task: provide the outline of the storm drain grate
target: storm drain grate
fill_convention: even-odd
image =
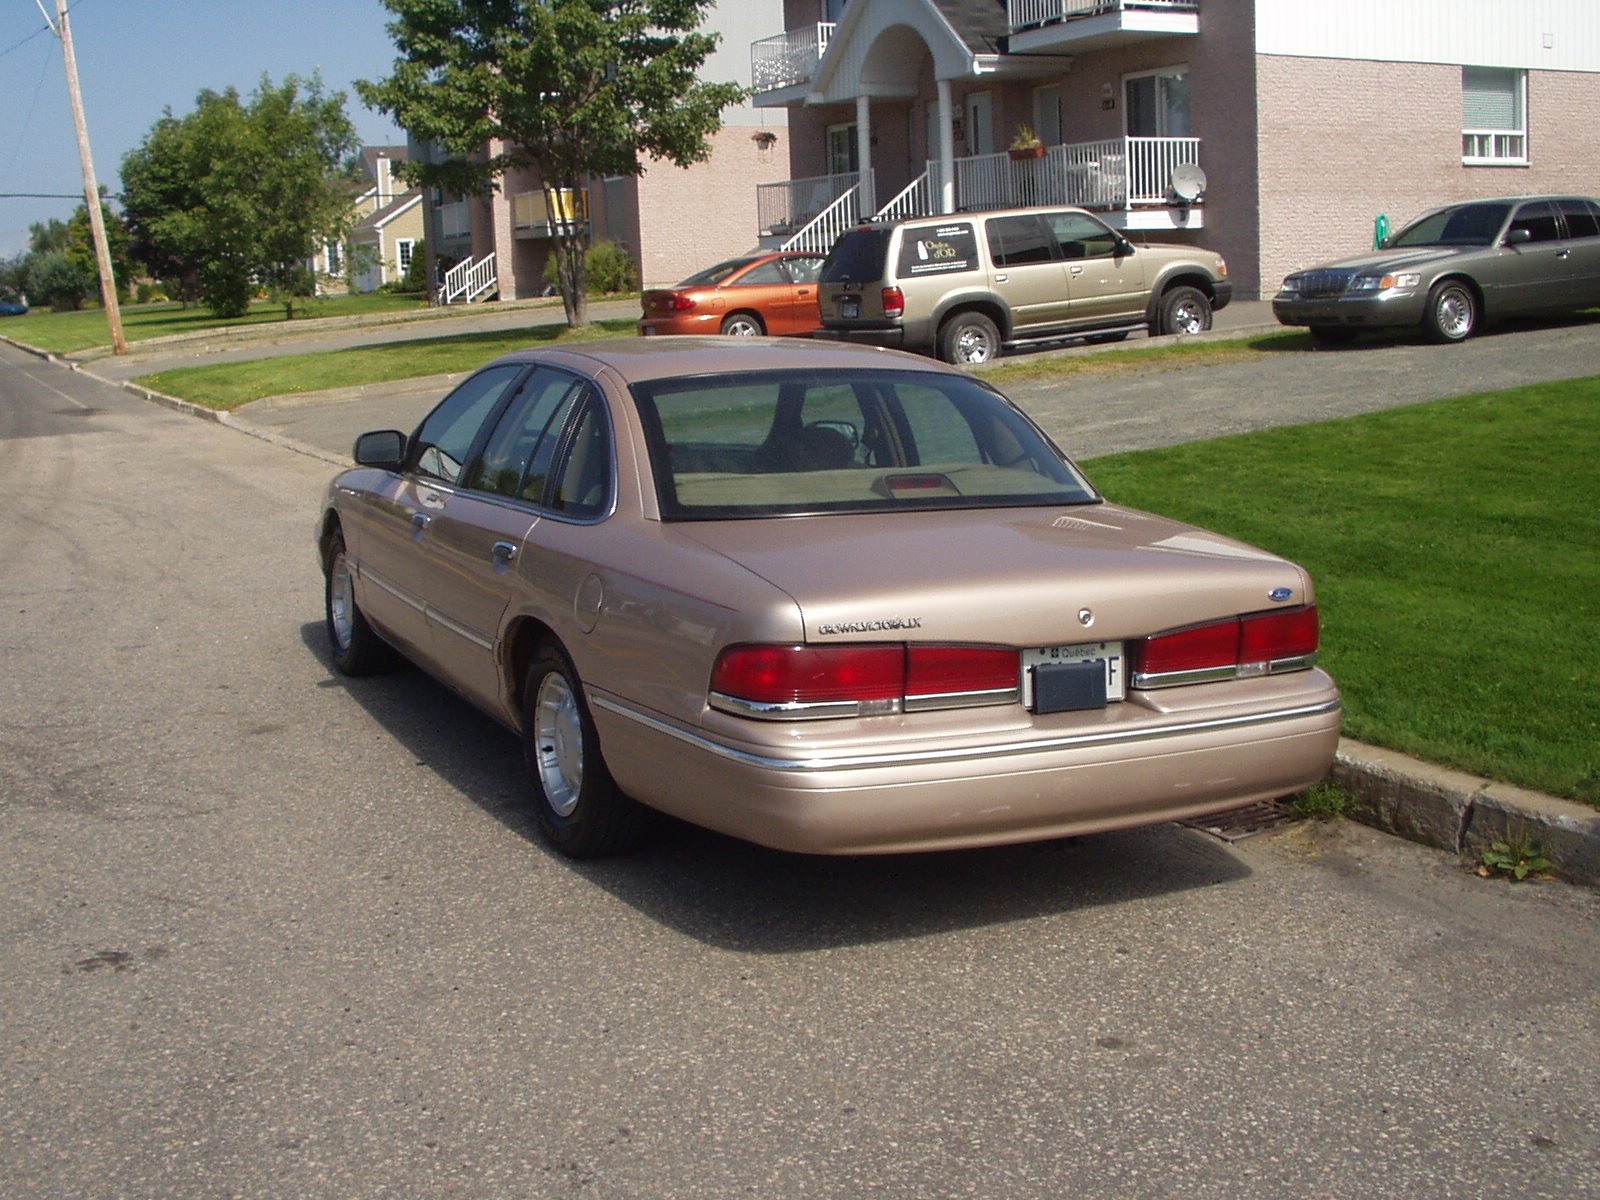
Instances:
[[[1207,833],[1231,843],[1263,833],[1298,820],[1298,815],[1283,804],[1273,801],[1262,801],[1238,808],[1196,819],[1180,821],[1181,825]]]

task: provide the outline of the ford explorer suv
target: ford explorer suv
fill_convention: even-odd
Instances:
[[[840,235],[824,261],[818,281],[823,336],[934,354],[951,363],[982,364],[1006,348],[1076,337],[1113,342],[1140,328],[1154,335],[1201,332],[1211,327],[1212,314],[1233,298],[1223,257],[1186,244],[1134,244],[1089,212],[1073,208],[1030,208],[956,214],[864,225]]]

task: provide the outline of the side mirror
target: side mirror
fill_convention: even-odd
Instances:
[[[1134,254],[1136,249],[1134,245],[1130,241],[1125,238],[1119,238],[1115,251],[1117,257],[1129,256]]]
[[[398,470],[405,456],[407,438],[405,434],[397,430],[384,430],[362,433],[355,441],[351,455],[357,465],[393,470]]]
[[[1507,232],[1503,243],[1508,246],[1515,246],[1530,242],[1532,238],[1532,232],[1525,228],[1514,228]]]

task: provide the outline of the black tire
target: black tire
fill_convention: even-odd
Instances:
[[[940,357],[943,361],[960,365],[979,365],[993,360],[1000,352],[1001,342],[998,330],[993,321],[980,312],[963,312],[949,318],[941,328],[939,336]]]
[[[544,643],[528,668],[523,695],[523,744],[537,821],[543,837],[558,851],[571,858],[594,858],[622,853],[641,843],[652,825],[650,811],[623,794],[614,783],[602,756],[598,736],[574,667],[559,645]]]
[[[1479,316],[1477,298],[1471,287],[1462,280],[1450,279],[1436,284],[1430,293],[1422,324],[1423,336],[1430,342],[1438,344],[1452,344],[1464,341],[1476,331]]]
[[[356,677],[382,673],[393,668],[398,660],[397,652],[379,637],[366,620],[355,600],[352,576],[341,531],[335,532],[330,541],[325,561],[325,626],[336,668],[344,675]]]
[[[1336,325],[1312,325],[1307,328],[1313,339],[1323,346],[1341,346],[1350,344],[1357,335],[1357,331],[1351,327]]]
[[[1213,316],[1211,303],[1203,292],[1192,286],[1180,285],[1165,292],[1160,299],[1152,332],[1153,336],[1184,334],[1197,334],[1211,329]]]
[[[738,312],[729,315],[721,322],[720,334],[732,336],[762,336],[766,331],[763,323],[758,315],[748,312]]]

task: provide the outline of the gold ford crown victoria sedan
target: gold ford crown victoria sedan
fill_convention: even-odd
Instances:
[[[317,535],[335,663],[349,675],[375,672],[403,653],[521,734],[540,830],[561,852],[584,857],[624,851],[646,834],[655,810],[781,850],[844,854],[927,850],[1041,839],[1186,818],[1296,791],[1324,777],[1339,738],[1340,695],[1317,663],[1318,621],[1311,580],[1299,566],[1236,541],[1107,501],[1030,420],[992,388],[954,368],[885,349],[772,339],[629,339],[512,354],[488,364],[449,394],[413,433],[366,433],[355,443],[356,466],[331,481]]]

